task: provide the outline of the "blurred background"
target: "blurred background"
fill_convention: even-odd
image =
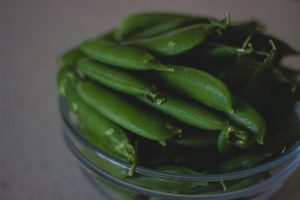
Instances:
[[[133,12],[148,11],[171,11],[211,16],[221,18],[229,11],[234,22],[240,21],[244,19],[257,19],[267,26],[267,32],[284,40],[296,49],[300,49],[300,1],[294,0],[254,0],[250,1],[230,0],[225,1],[209,0],[109,0],[77,0],[73,1],[69,0],[60,1],[56,0],[28,0],[24,1],[8,0],[0,0],[0,200],[60,200],[82,199],[91,200],[96,199],[107,200],[86,179],[79,169],[76,161],[64,144],[61,132],[60,116],[58,110],[58,93],[55,87],[55,77],[58,67],[55,63],[56,57],[68,48],[76,45],[86,38],[97,35],[113,28],[121,18]],[[300,198],[300,170],[289,179],[286,185],[273,199],[278,200],[288,199],[295,200]],[[300,58],[292,57],[283,61],[294,68],[300,68]]]

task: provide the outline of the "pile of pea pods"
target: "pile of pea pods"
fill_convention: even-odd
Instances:
[[[131,166],[127,176],[133,176],[137,165],[172,173],[185,174],[198,174],[203,173],[212,174],[229,172],[253,167],[273,159],[282,154],[300,139],[298,119],[295,110],[296,103],[300,97],[298,77],[298,72],[282,65],[282,57],[296,55],[300,53],[280,40],[264,33],[265,27],[256,21],[247,21],[240,23],[232,23],[228,14],[222,19],[170,13],[139,13],[128,16],[121,20],[114,30],[82,42],[59,57],[58,62],[61,67],[57,76],[57,83],[60,93],[80,121],[80,132],[92,144],[114,158],[128,162]]]

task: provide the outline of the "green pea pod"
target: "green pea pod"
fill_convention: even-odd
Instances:
[[[171,89],[176,89],[174,92],[183,94],[210,107],[223,112],[229,113],[233,112],[232,104],[232,100],[231,93],[228,87],[221,81],[219,79],[208,73],[197,69],[181,66],[170,65],[170,67],[174,69],[174,73],[169,73],[159,72],[155,74],[160,78],[161,84],[166,86]]]
[[[150,54],[144,51],[135,48],[129,47],[124,46],[107,41],[92,40],[88,40],[83,42],[81,46],[82,51],[88,56],[98,61],[118,67],[133,70],[155,70],[172,71],[172,69],[165,66],[158,60]]]
[[[137,34],[146,30],[150,27],[155,27],[158,25],[168,22],[172,20],[185,20],[193,18],[192,16],[183,15],[171,13],[140,13],[136,14],[130,15],[121,20],[117,28],[116,33],[117,38],[121,40],[127,39]]]
[[[129,139],[123,130],[117,125],[104,117],[100,114],[95,111],[80,98],[77,93],[76,88],[76,83],[77,79],[73,73],[63,70],[59,72],[60,79],[59,82],[59,88],[64,91],[62,94],[66,99],[71,108],[79,119],[81,127],[83,133],[85,133],[83,136],[94,145],[98,148],[118,158],[124,158],[131,163],[132,163],[132,167],[128,173],[128,175],[133,175],[137,164],[137,159],[134,147],[130,143]],[[64,79],[61,78],[64,76]]]
[[[207,182],[185,181],[172,179],[154,177],[142,176],[137,176],[133,177],[129,177],[127,180],[129,182],[149,189],[172,193],[179,193],[187,191],[192,189],[195,187],[201,187],[206,190],[208,186],[208,182]],[[201,175],[201,173],[183,166],[171,165],[166,165],[164,166],[160,166],[156,167],[156,169],[166,173],[174,174],[195,175]]]
[[[227,172],[231,171],[244,169],[252,167],[264,161],[272,155],[272,153],[268,152],[258,152],[254,153],[250,153],[242,155],[237,156],[231,159],[224,161],[217,166],[218,171]]]
[[[164,93],[167,99],[163,104],[154,104],[145,100],[144,98],[140,98],[140,100],[149,105],[177,119],[178,120],[195,127],[207,130],[223,130],[228,127],[227,120],[220,114],[214,110],[192,100],[172,95],[167,95]]]
[[[155,148],[146,146],[146,147],[140,145],[138,148],[140,152],[139,156],[143,162],[144,165],[152,168],[153,166],[162,165],[176,165],[185,166],[200,170],[209,170],[213,168],[219,161],[220,163],[221,158],[218,153],[216,147],[216,138],[215,140],[215,144],[211,146],[207,143],[201,143],[202,147],[198,148],[199,146],[196,148],[190,146],[191,142],[186,140],[184,146],[180,141],[175,138],[169,141],[171,142],[165,147],[159,146]],[[182,138],[189,135],[190,134],[183,134]],[[215,137],[211,135],[213,134],[206,135],[210,137]],[[192,144],[194,147],[195,143]],[[195,135],[195,137],[200,138]],[[178,144],[175,143],[178,141]]]
[[[249,35],[252,34],[252,37],[251,42],[253,46],[256,50],[261,51],[270,51],[271,49],[270,45],[269,44],[269,40],[275,41],[274,42],[278,50],[278,54],[282,56],[293,55],[298,55],[299,51],[294,49],[284,42],[279,39],[269,35],[260,33],[255,33],[248,31],[242,30],[232,26],[229,26],[223,33],[221,38],[218,40],[222,43],[224,43],[236,46],[241,45]]]
[[[200,21],[195,18],[176,18],[162,23],[157,25],[158,26],[150,27],[148,28],[143,31],[142,31],[131,37],[130,36],[130,40],[147,39],[172,31],[179,28],[193,24],[200,23],[198,22]]]
[[[128,177],[128,170],[125,168],[118,165],[117,165],[111,161],[98,155],[94,152],[89,150],[90,149],[80,149],[80,153],[90,162],[94,165],[98,167],[104,171],[115,177],[122,179]],[[105,145],[105,142],[102,141],[101,148],[98,148],[102,150],[111,155],[115,155],[108,152],[110,152],[110,150],[108,151],[104,150],[103,145]],[[121,160],[124,158],[115,156],[113,156]],[[92,140],[86,139],[94,142],[100,139],[98,138],[96,140]],[[92,134],[87,134],[90,135]]]
[[[253,53],[253,49],[250,47],[242,47],[240,48],[224,44],[213,43],[209,43],[200,47],[198,52],[197,50],[198,57],[199,56],[208,63],[216,64],[220,64],[236,62],[239,59],[243,57],[251,55]]]
[[[203,148],[212,149],[216,148],[217,144],[217,136],[216,134],[202,133],[194,133],[192,134],[186,134],[179,138],[174,138],[176,139],[169,141],[171,142],[178,145],[185,147],[192,148]]]
[[[85,55],[81,50],[80,47],[76,47],[69,50],[61,56],[58,59],[58,63],[62,66],[68,65],[69,66],[76,66],[77,62],[82,58],[86,56]]]
[[[263,33],[265,30],[265,26],[261,22],[253,20],[249,21],[246,21],[233,24],[232,26],[239,30],[248,32],[253,33]]]
[[[229,117],[233,122],[249,131],[253,133],[253,137],[260,145],[264,144],[264,139],[266,131],[266,125],[265,121],[262,117],[256,110],[246,103],[236,97],[235,96],[234,103],[234,112],[228,114]]]
[[[154,113],[145,112],[143,107],[138,105],[134,102],[129,101],[128,99],[113,91],[108,90],[100,85],[98,86],[88,82],[82,81],[78,83],[77,90],[80,96],[91,106],[96,110],[112,121],[121,126],[136,134],[148,139],[161,142],[164,145],[165,141],[181,133],[181,130],[171,123],[158,115]]]
[[[217,141],[217,145],[218,151],[223,157],[227,157],[234,149],[234,145],[229,142],[226,138],[225,133],[225,131],[221,131],[221,132],[218,137]]]
[[[75,67],[76,66],[72,65],[65,64],[61,66],[57,74],[56,79],[56,85],[59,90],[60,94],[64,97],[66,96],[65,88],[64,85],[66,81],[67,80],[70,78],[65,78],[69,76],[68,74],[72,74],[72,70],[73,71]]]
[[[244,99],[251,105],[255,108],[260,111],[263,111],[269,99],[270,93],[272,74],[271,70],[268,66],[262,65],[264,66],[258,66],[258,67],[249,78],[241,95],[242,98]]]
[[[243,92],[243,88],[244,89],[247,82],[259,64],[256,61],[253,65],[252,61],[250,62],[243,60],[239,60],[239,61],[232,65],[227,67],[223,67],[219,69],[218,70],[215,74],[216,76],[229,86],[230,90],[234,93],[238,95]]]
[[[227,191],[235,191],[240,190],[244,188],[246,188],[258,183],[259,182],[264,179],[268,177],[270,175],[267,173],[262,173],[264,174],[260,174],[252,176],[238,180],[228,181],[227,186]]]
[[[131,74],[127,71],[109,66],[89,59],[83,59],[78,62],[79,68],[85,75],[94,80],[108,87],[127,94],[137,96],[145,96],[148,101],[161,103],[165,101],[165,97],[159,93],[155,86],[148,83],[144,80],[138,77]]]
[[[97,38],[97,40],[102,41],[106,41],[116,43],[117,41],[116,35],[116,31],[114,30],[110,30],[112,31],[109,31],[101,35]]]
[[[166,56],[171,56],[180,54],[192,49],[197,46],[204,42],[209,36],[215,27],[214,25],[208,24],[196,24],[198,25],[187,26],[167,33],[159,36],[148,39],[132,41],[124,42],[123,45],[129,45],[141,48],[154,53]]]

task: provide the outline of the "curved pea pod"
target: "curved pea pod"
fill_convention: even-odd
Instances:
[[[164,192],[175,193],[179,193],[186,192],[196,187],[200,187],[203,189],[207,189],[208,185],[208,182],[186,181],[179,180],[168,178],[151,177],[145,176],[137,176],[133,177],[130,177],[126,179],[131,183],[142,186],[146,188],[160,191]],[[165,173],[174,174],[195,175],[201,175],[201,173],[186,167],[174,165],[161,165],[163,166],[158,166],[154,169],[156,169]]]
[[[267,173],[263,173],[261,174],[260,174],[252,176],[237,180],[229,181],[227,183],[227,191],[235,191],[240,190],[244,188],[249,187],[255,184],[256,184],[262,180],[268,177],[270,175]]]
[[[162,55],[167,56],[172,56],[180,54],[192,49],[204,42],[209,36],[215,27],[210,24],[198,24],[180,28],[175,30],[159,36],[147,39],[142,40],[130,41],[122,43],[125,45],[129,45],[144,49],[151,52]]]
[[[128,162],[132,163],[132,167],[128,173],[128,175],[133,175],[137,164],[137,159],[135,151],[123,129],[94,110],[79,97],[76,90],[77,79],[73,73],[65,71],[60,71],[59,73],[60,77],[64,77],[64,79],[61,78],[59,82],[59,88],[64,91],[62,94],[64,96],[71,108],[79,119],[81,131],[86,139],[98,148],[115,157],[127,160]]]
[[[192,148],[204,148],[213,149],[217,147],[217,135],[214,133],[194,133],[192,134],[185,134],[179,138],[176,138],[170,141],[171,142],[180,146]]]
[[[156,70],[171,71],[173,70],[165,66],[158,60],[150,54],[144,51],[135,48],[124,46],[107,41],[92,40],[88,40],[83,42],[81,46],[82,51],[89,57],[98,61],[117,67],[133,70]]]
[[[148,102],[143,98],[139,98],[140,100],[154,108],[165,113],[174,118],[189,125],[199,128],[207,130],[222,130],[228,127],[226,118],[225,118],[220,114],[214,110],[199,103],[189,99],[177,96],[171,95],[165,95],[167,100],[161,104],[155,104]]]
[[[116,35],[118,39],[123,40],[131,37],[137,34],[146,30],[150,27],[155,27],[158,25],[168,22],[172,20],[185,20],[193,18],[192,16],[183,15],[171,13],[139,13],[131,15],[130,15],[121,20],[117,26]]]
[[[207,62],[209,63],[218,64],[230,63],[235,62],[239,59],[250,55],[253,53],[253,49],[250,47],[237,47],[224,44],[214,43],[208,43],[208,44],[201,46],[197,52],[198,56],[199,56]]]
[[[279,39],[269,35],[261,33],[255,33],[239,29],[233,26],[229,26],[223,33],[221,39],[220,37],[220,42],[225,42],[223,43],[234,45],[238,45],[242,44],[249,35],[252,34],[251,44],[256,48],[254,49],[261,51],[270,51],[271,49],[270,45],[269,44],[269,40],[275,41],[274,42],[278,50],[278,54],[282,56],[292,55],[296,55],[299,54],[299,51],[293,48],[284,42]]]
[[[100,168],[104,171],[113,176],[121,179],[128,177],[128,169],[125,168],[115,164],[113,161],[106,159],[98,155],[94,152],[86,148],[82,149],[80,149],[80,152],[84,158],[85,158],[94,165]],[[106,153],[107,153],[118,159],[126,161],[126,160],[121,157],[118,157],[114,155],[108,151],[104,150],[103,145],[102,143],[101,146],[103,148],[98,148],[100,149]],[[93,139],[94,142],[100,139],[98,137],[97,140],[95,140]],[[90,140],[86,138],[86,139],[90,141]]]
[[[109,119],[119,125],[136,134],[148,139],[161,142],[163,145],[165,141],[181,133],[183,131],[174,125],[168,121],[157,114],[150,112],[145,112],[144,107],[133,102],[128,99],[113,91],[108,90],[102,86],[83,81],[78,83],[77,90],[79,94],[89,105]]]
[[[64,86],[65,82],[69,79],[71,79],[67,77],[69,76],[71,77],[75,76],[71,73],[74,71],[75,66],[74,65],[70,65],[66,64],[64,65],[62,65],[58,72],[56,76],[56,85],[59,90],[60,94],[64,97],[66,96],[65,88]],[[71,75],[68,75],[69,74]]]
[[[227,172],[231,171],[244,169],[249,168],[261,163],[262,162],[269,158],[272,154],[273,153],[267,152],[257,152],[253,153],[250,153],[242,155],[237,156],[231,159],[225,161],[221,163],[217,166],[217,169],[220,171]]]
[[[69,66],[76,66],[77,62],[82,58],[86,56],[85,55],[81,50],[80,47],[76,47],[69,50],[61,56],[59,57],[57,62],[62,66],[68,65]]]
[[[227,157],[234,149],[234,145],[232,144],[227,140],[225,135],[225,131],[221,131],[218,137],[217,141],[217,145],[218,151],[223,157]]]
[[[160,80],[162,85],[164,85],[175,92],[185,95],[210,107],[223,112],[229,113],[233,112],[232,104],[232,100],[231,93],[228,87],[220,80],[214,76],[206,72],[197,69],[181,66],[170,65],[170,67],[174,69],[174,72],[170,73],[159,72],[155,74],[160,78]]]
[[[253,33],[263,33],[265,31],[266,27],[261,22],[253,20],[249,21],[245,21],[233,24],[232,26],[239,30],[248,32]]]
[[[197,148],[200,146],[190,148],[190,146],[180,145],[172,142],[176,140],[175,138],[170,141],[168,145],[164,147],[161,146],[157,148],[150,148],[150,150],[146,149],[146,150],[140,152],[140,155],[145,155],[148,157],[143,156],[139,156],[143,160],[144,158],[144,165],[152,168],[153,166],[162,165],[177,165],[190,167],[194,169],[204,170],[208,170],[215,166],[219,161],[220,163],[221,158],[218,153],[216,148],[216,144],[207,148]],[[183,134],[183,137],[187,135],[189,134]],[[144,148],[141,145],[140,148]]]
[[[246,103],[236,97],[235,96],[234,103],[234,112],[228,114],[228,117],[235,123],[240,126],[249,131],[253,133],[253,137],[260,145],[264,144],[264,138],[266,131],[266,125],[265,121],[262,117],[256,110]]]
[[[200,23],[198,22],[200,21],[195,18],[176,18],[162,23],[152,27],[148,27],[144,30],[129,38],[131,39],[129,40],[146,39],[151,38],[174,30],[179,28],[193,24]]]
[[[106,41],[116,43],[117,41],[116,35],[116,31],[115,30],[111,30],[111,31],[106,32],[101,35],[96,39],[99,41]]]
[[[223,67],[219,69],[218,70],[215,74],[216,76],[229,86],[230,90],[234,93],[238,95],[243,92],[243,90],[249,79],[255,70],[256,70],[258,63],[252,64],[252,62],[245,61],[239,60],[239,61],[232,65],[227,67]]]
[[[257,66],[257,68],[252,74],[247,81],[242,93],[241,96],[244,99],[251,105],[255,108],[260,111],[264,111],[265,105],[268,101],[270,96],[271,83],[272,79],[272,72],[270,67],[268,66],[263,65],[261,66]]]
[[[94,61],[90,59],[83,59],[78,62],[78,66],[81,72],[82,72],[87,76],[92,79],[108,87],[127,94],[137,96],[142,96],[146,97],[147,101],[155,102],[159,102],[161,103],[165,101],[165,97],[160,93],[158,91],[156,87],[152,83],[152,85],[148,83],[142,79],[136,76],[125,70],[116,68]]]

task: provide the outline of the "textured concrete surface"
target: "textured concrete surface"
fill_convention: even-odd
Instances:
[[[279,37],[283,38],[293,46],[300,49],[300,29],[299,25],[300,13],[300,2],[295,0],[267,0],[263,1],[255,0],[250,1],[230,0],[226,1],[208,0],[118,0],[91,0],[87,1],[79,0],[74,1],[68,0],[61,1],[55,0],[29,0],[25,1],[7,0],[0,0],[0,7],[0,200],[63,200],[84,199],[88,200],[105,199],[84,177],[77,166],[76,160],[66,148],[61,136],[60,119],[58,111],[57,96],[54,79],[57,68],[54,64],[55,57],[67,48],[75,45],[87,37],[96,35],[113,27],[121,17],[133,12],[148,10],[165,10],[210,15],[217,17],[223,17],[226,11],[230,11],[234,21],[252,18],[258,18],[268,26],[268,31]],[[274,199],[279,200],[296,200],[300,198],[300,170],[298,170]],[[286,62],[296,67],[300,67],[300,58],[289,58]]]

